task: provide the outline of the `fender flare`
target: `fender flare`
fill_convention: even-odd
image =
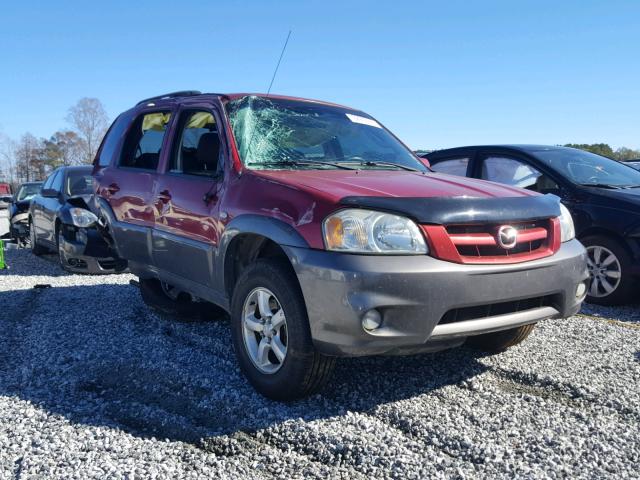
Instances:
[[[228,292],[225,276],[225,268],[228,249],[233,240],[239,235],[244,234],[250,234],[259,235],[281,246],[286,246],[304,248],[310,248],[307,242],[294,227],[281,220],[275,218],[253,214],[244,214],[233,218],[226,227],[220,239],[216,264],[216,276],[218,280],[218,284],[223,292]]]

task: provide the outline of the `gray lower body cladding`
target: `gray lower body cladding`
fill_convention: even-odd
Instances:
[[[512,328],[546,319],[568,317],[579,310],[582,299],[576,297],[576,287],[588,278],[585,249],[577,240],[564,243],[557,253],[549,257],[519,264],[501,265],[469,265],[446,262],[427,256],[373,256],[345,254],[292,247],[285,247],[298,276],[307,307],[312,337],[316,346],[322,353],[337,356],[354,356],[378,354],[399,354],[438,350],[461,344],[467,336]],[[363,314],[375,307],[382,315],[382,326],[371,332],[364,331],[361,324]]]

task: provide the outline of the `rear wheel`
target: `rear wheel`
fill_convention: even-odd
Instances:
[[[330,378],[336,359],[319,354],[312,342],[305,303],[297,280],[289,266],[277,259],[261,259],[246,268],[238,280],[233,295],[231,310],[232,336],[235,350],[241,369],[254,388],[264,396],[277,400],[291,400],[307,396],[320,390]]]
[[[492,353],[498,353],[503,351],[524,341],[534,329],[535,324],[530,324],[511,329],[468,337],[467,344],[473,347]]]
[[[601,235],[595,235],[580,239],[587,251],[587,259],[590,276],[590,284],[586,298],[587,302],[602,305],[616,305],[623,304],[629,301],[632,293],[634,280],[629,273],[632,261],[630,255],[620,243],[612,238]]]
[[[29,234],[31,251],[33,255],[39,256],[47,252],[47,249],[39,244],[37,240],[35,232],[35,228],[32,222],[30,220],[29,227]]]
[[[206,318],[219,317],[224,315],[224,311],[220,308],[210,303],[194,299],[190,294],[179,289],[165,282],[155,279],[139,279],[139,285],[140,291],[143,301],[150,307],[164,315],[176,317],[186,320],[197,320]]]

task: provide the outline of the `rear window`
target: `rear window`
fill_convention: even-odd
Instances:
[[[129,132],[124,144],[120,161],[120,166],[149,170],[156,170],[158,165],[165,134],[171,118],[171,112],[155,112],[142,115],[136,119]]]
[[[129,123],[130,118],[125,115],[120,115],[114,122],[108,131],[99,152],[98,161],[98,165],[102,167],[108,166],[111,162],[117,147]]]

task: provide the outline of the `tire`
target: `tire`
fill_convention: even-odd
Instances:
[[[523,342],[530,334],[533,330],[536,324],[528,324],[516,328],[469,337],[466,343],[475,348],[492,353],[499,353],[504,351],[511,347]]]
[[[47,253],[47,249],[38,243],[35,234],[35,229],[31,220],[29,226],[30,242],[30,246],[32,254],[38,256],[42,255]]]
[[[580,239],[587,250],[588,256],[589,269],[591,276],[591,281],[587,293],[586,301],[590,303],[609,306],[627,303],[631,298],[635,281],[630,272],[632,261],[630,254],[616,239],[602,235],[594,235]],[[612,286],[614,287],[612,291],[607,290]]]
[[[208,302],[196,302],[192,300],[191,295],[185,292],[175,291],[175,295],[169,296],[167,289],[172,287],[166,284],[164,286],[158,279],[139,279],[139,286],[141,295],[145,304],[155,310],[160,314],[172,317],[176,317],[182,320],[201,320],[207,318],[219,317],[224,315],[224,311],[220,308]]]
[[[306,397],[322,389],[330,377],[335,365],[335,358],[324,356],[317,351],[312,342],[306,306],[296,277],[287,262],[276,259],[261,259],[245,268],[236,284],[231,303],[231,324],[234,347],[241,370],[254,388],[261,394],[271,399],[285,401]],[[265,340],[269,345],[265,363],[260,368],[253,358],[260,355],[260,346]],[[276,338],[279,342],[281,353],[283,345],[285,354],[281,360],[276,356]],[[264,315],[260,307],[262,298],[267,298],[266,305],[271,311]],[[261,324],[264,331],[257,331],[248,324]],[[257,353],[251,354],[251,345],[257,345]],[[282,324],[278,326],[274,323],[276,318],[281,318]],[[253,314],[253,321],[244,321]],[[265,330],[264,325],[273,326]]]

